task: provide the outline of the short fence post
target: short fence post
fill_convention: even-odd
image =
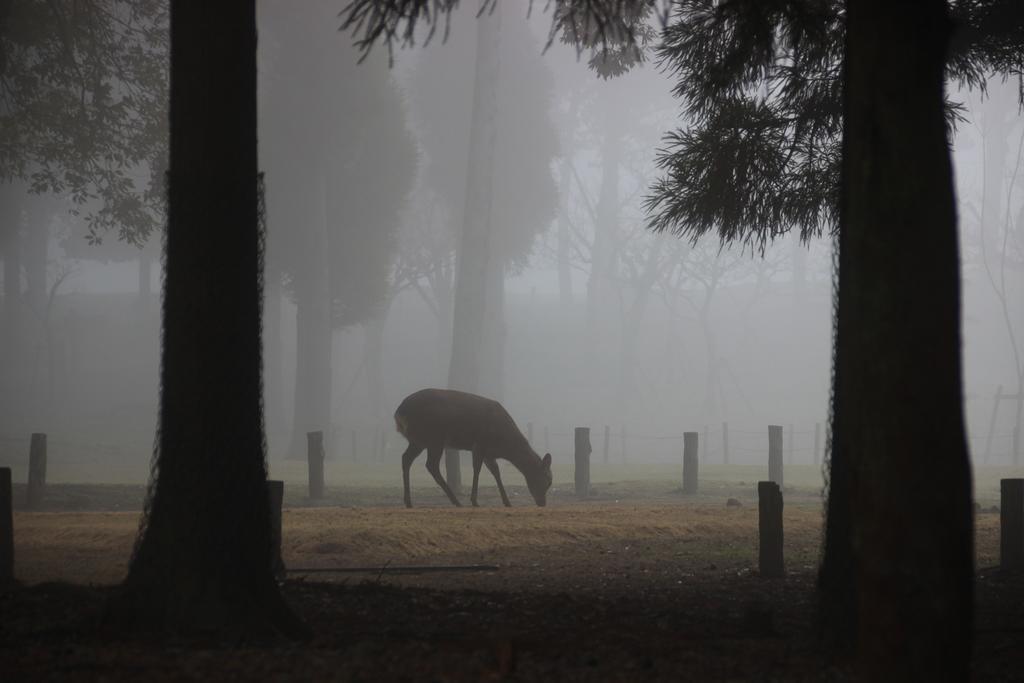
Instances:
[[[307,432],[308,489],[310,499],[322,499],[324,492],[324,461],[325,457],[323,439],[323,433],[319,431]]]
[[[815,424],[814,448],[813,455],[813,462],[815,466],[819,465],[821,461],[820,459],[821,455],[821,423],[819,422]]]
[[[768,468],[769,480],[776,483],[781,490],[784,486],[783,473],[783,462],[782,458],[783,444],[783,440],[782,427],[778,425],[769,425],[768,429],[769,435],[769,445]]]
[[[267,480],[267,486],[271,517],[271,567],[273,575],[277,578],[284,578],[285,568],[282,555],[282,513],[284,486],[284,482],[279,480]]]
[[[699,468],[698,445],[698,432],[684,432],[684,439],[683,468],[683,494],[696,494],[698,490],[698,474]]]
[[[575,463],[575,492],[578,497],[585,497],[589,495],[590,483],[590,457],[592,450],[590,440],[590,429],[586,427],[578,427],[574,429],[575,445],[574,453]]]
[[[722,427],[723,436],[722,445],[723,464],[729,464],[729,436],[728,423],[723,421]]]
[[[1013,479],[1001,479],[1000,484],[1000,565],[1002,569],[1017,570],[1024,568],[1024,479],[1017,478]]]
[[[14,575],[13,515],[12,473],[10,468],[0,468],[0,587],[13,581]]]
[[[46,484],[47,464],[47,438],[45,433],[33,433],[31,437],[30,446],[27,497],[27,508],[34,509],[39,507],[44,496]]]
[[[776,482],[768,481],[760,481],[758,485],[759,525],[759,572],[762,577],[769,578],[777,578],[784,576],[783,539],[783,523],[782,518],[783,500],[780,486]]]
[[[603,451],[603,462],[606,466],[609,461],[610,437],[610,427],[606,424],[604,428]]]

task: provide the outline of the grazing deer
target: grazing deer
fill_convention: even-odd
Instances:
[[[540,458],[531,447],[506,410],[496,401],[472,394],[452,390],[426,389],[415,392],[404,399],[395,412],[396,429],[408,440],[409,445],[402,457],[405,507],[412,507],[409,478],[411,464],[426,449],[428,454],[426,468],[454,505],[462,506],[441,475],[440,461],[445,448],[471,451],[473,464],[472,505],[477,506],[478,482],[481,466],[485,464],[493,476],[505,506],[512,506],[503,486],[496,460],[500,458],[507,460],[524,474],[529,490],[538,506],[546,505],[546,493],[552,482],[550,453]]]

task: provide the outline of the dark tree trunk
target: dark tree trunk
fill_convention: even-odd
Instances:
[[[277,629],[294,636],[304,631],[281,598],[271,569],[271,532],[261,400],[261,241],[257,218],[256,47],[255,1],[236,0],[211,3],[171,0],[170,171],[158,446],[144,523],[126,579],[109,613],[115,623],[166,630],[229,632]]]
[[[838,581],[825,574],[823,595],[856,587],[855,614],[831,614],[829,619],[856,620],[857,653],[867,680],[968,680],[973,616],[973,536],[971,510],[971,481],[962,411],[958,242],[950,157],[943,116],[943,74],[949,25],[945,0],[852,0],[848,3],[844,106],[843,179],[837,315],[835,407],[829,534],[844,534],[844,517],[851,534],[828,539],[825,551],[852,556],[853,575]],[[838,559],[826,557],[824,568],[835,567]]]

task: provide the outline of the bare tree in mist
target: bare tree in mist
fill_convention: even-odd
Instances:
[[[55,215],[68,214],[81,219],[73,247],[79,252],[100,243],[112,233],[129,244],[141,246],[162,223],[167,144],[166,117],[167,3],[160,0],[99,0],[87,3],[45,2],[41,0],[13,0],[0,5],[0,190],[0,253],[4,261],[4,299],[0,356],[0,413],[7,419],[26,417],[27,406],[15,397],[36,390],[26,371],[32,367],[31,349],[44,343],[41,322],[48,298],[47,245],[51,236],[49,228]],[[22,292],[22,273],[27,291]]]
[[[262,235],[258,215],[256,91],[256,14],[253,0],[208,4],[172,1],[170,18],[171,56],[169,209],[166,241],[159,430],[151,483],[142,527],[125,581],[109,607],[108,621],[133,629],[248,633],[278,630],[296,637],[306,632],[284,603],[271,570],[271,529],[262,413],[261,354]]]

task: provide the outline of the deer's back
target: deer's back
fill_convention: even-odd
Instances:
[[[396,427],[409,442],[428,448],[448,447],[463,450],[470,450],[478,444],[489,445],[513,442],[522,437],[513,420],[497,401],[469,393],[443,389],[425,389],[416,392],[405,398],[395,412]]]

